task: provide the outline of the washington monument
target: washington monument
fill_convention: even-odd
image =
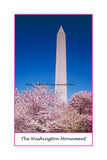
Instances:
[[[57,44],[56,48],[57,46],[56,51],[56,71],[55,75],[56,73],[55,78],[55,93],[60,95],[62,100],[66,102],[67,102],[67,84],[66,86],[67,82],[67,77],[66,73],[67,75],[66,68],[66,36],[64,31],[62,27],[63,26],[61,26],[57,34]]]

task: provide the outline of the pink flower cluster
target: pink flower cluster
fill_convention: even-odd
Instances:
[[[71,98],[69,101],[69,104],[76,109],[77,109],[80,114],[87,114],[91,115],[92,113],[92,93],[90,93],[87,91],[82,91],[75,93]]]
[[[25,90],[24,92],[20,93],[16,89],[15,94],[15,132],[66,132],[91,132],[92,130],[92,114],[91,116],[92,108],[92,94],[88,92],[82,91],[84,92],[79,92],[73,95],[71,99],[70,98],[69,103],[63,103],[59,96],[55,95],[48,87],[44,85],[42,86],[36,85],[35,88]]]

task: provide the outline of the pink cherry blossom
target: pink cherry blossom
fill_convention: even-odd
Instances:
[[[39,87],[38,83],[36,86],[31,89],[28,89],[19,94],[18,90],[15,91],[15,132],[66,132],[91,132],[92,130],[92,114],[91,116],[92,110],[92,93],[91,93],[84,91],[79,92],[73,95],[71,99],[70,99],[68,103],[63,102],[60,97],[60,96],[57,95],[45,85],[40,85]]]

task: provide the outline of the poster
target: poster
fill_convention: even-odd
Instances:
[[[14,17],[14,45],[15,51],[14,55],[15,59],[14,61],[15,65],[14,86],[15,84],[14,103],[14,145],[17,146],[93,146],[93,79],[92,75],[93,67],[92,69],[93,53],[93,14],[88,14],[54,15],[49,15],[44,14],[40,15],[16,14]]]

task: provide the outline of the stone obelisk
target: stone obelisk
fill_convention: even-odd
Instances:
[[[57,34],[57,41],[56,56],[56,68],[55,83],[55,93],[60,95],[62,100],[66,102],[67,102],[67,84],[66,86],[67,82],[66,67],[66,36],[64,31],[62,27],[63,26],[61,26]]]

